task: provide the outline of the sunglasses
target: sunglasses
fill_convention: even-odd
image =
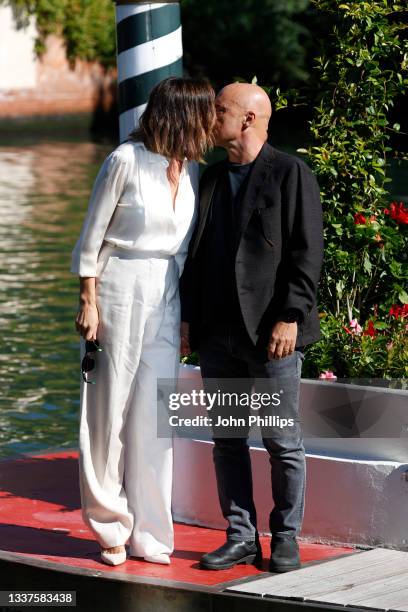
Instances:
[[[98,340],[87,340],[85,346],[85,354],[81,364],[82,376],[85,383],[92,384],[96,384],[95,381],[91,381],[87,380],[86,374],[95,368],[95,358],[91,356],[95,353],[103,350],[100,346]]]

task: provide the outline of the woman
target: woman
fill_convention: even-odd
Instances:
[[[147,561],[169,564],[174,542],[171,508],[172,471],[172,439],[157,437],[157,378],[177,379],[180,341],[180,310],[178,286],[195,221],[198,190],[198,162],[213,143],[212,129],[215,119],[213,88],[204,81],[171,77],[158,84],[152,92],[138,129],[106,158],[95,181],[82,231],[73,251],[71,272],[80,275],[80,305],[76,320],[76,329],[81,335],[80,343],[83,371],[80,399],[79,463],[82,516],[101,546],[101,560],[114,566],[127,560],[125,545],[129,538],[131,556],[142,557]],[[90,355],[92,340],[97,340],[102,350]]]

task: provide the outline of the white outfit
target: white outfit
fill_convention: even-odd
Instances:
[[[84,383],[81,377],[79,452],[81,502],[83,518],[103,547],[112,547],[130,542],[130,553],[138,557],[173,552],[174,540],[171,508],[172,472],[172,439],[157,437],[157,378],[178,378],[180,309],[178,287],[197,212],[198,180],[198,163],[184,161],[174,211],[170,187],[166,172],[168,162],[165,157],[149,152],[142,143],[126,142],[117,147],[105,160],[96,179],[80,237],[73,250],[71,272],[79,275],[96,277],[96,295],[99,317],[97,337],[103,350],[95,355],[96,368],[88,373],[88,379],[96,381],[95,385]],[[85,339],[80,338],[80,359],[85,354]]]

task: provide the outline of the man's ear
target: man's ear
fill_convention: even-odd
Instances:
[[[255,118],[255,114],[253,111],[249,111],[245,114],[245,118],[243,121],[243,129],[246,129],[254,122]]]

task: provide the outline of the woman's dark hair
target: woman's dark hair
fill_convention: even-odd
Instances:
[[[207,149],[214,145],[213,127],[215,119],[215,109],[214,105],[215,93],[209,82],[200,79],[169,77],[157,84],[151,92],[145,109],[140,119],[139,126],[128,136],[130,140],[142,141],[149,150],[169,158],[194,160],[201,161]]]

